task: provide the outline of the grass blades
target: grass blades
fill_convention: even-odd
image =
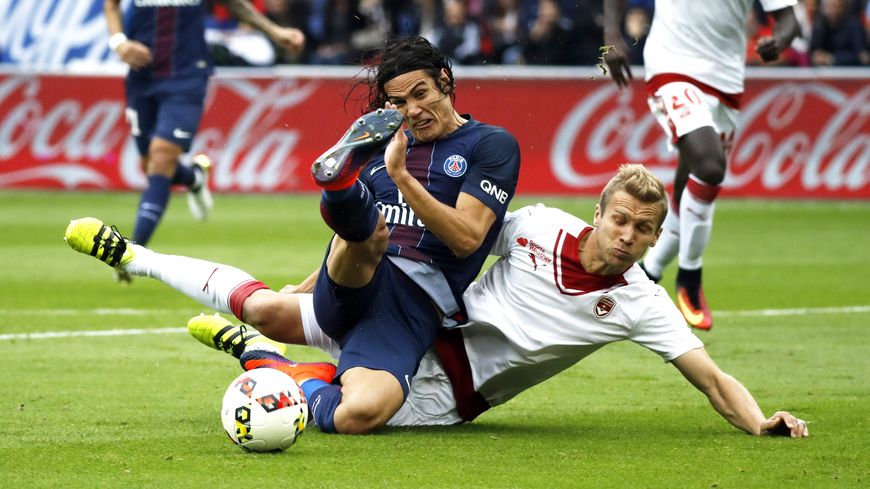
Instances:
[[[716,362],[750,388],[766,414],[784,408],[810,421],[810,439],[753,438],[729,426],[673,368],[635,344],[610,345],[564,373],[465,425],[444,428],[388,429],[372,436],[334,436],[310,428],[289,451],[278,454],[248,454],[231,445],[219,424],[221,394],[240,369],[234,358],[203,347],[181,330],[190,317],[205,309],[161,283],[139,278],[128,288],[115,284],[109,267],[71,251],[61,239],[69,219],[94,215],[130,234],[138,194],[126,193],[1,192],[0,197],[0,393],[0,475],[3,487],[40,488],[181,488],[224,487],[549,488],[606,487],[790,488],[865,487],[870,479],[867,460],[870,413],[870,203],[719,200],[712,242],[705,257],[705,291],[717,318],[712,332],[699,334]],[[319,265],[330,234],[320,220],[317,197],[308,195],[217,195],[214,216],[203,225],[194,221],[177,194],[151,245],[160,252],[189,255],[239,266],[275,288],[300,281]],[[511,208],[541,200],[591,220],[594,200],[541,198],[516,200]],[[158,334],[76,337],[84,332],[117,329],[165,330]],[[315,351],[293,346],[289,356],[304,360],[325,358]],[[20,334],[62,332],[64,336],[29,340]],[[662,283],[672,290],[673,266]]]

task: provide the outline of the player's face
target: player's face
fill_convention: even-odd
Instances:
[[[407,126],[417,141],[428,142],[441,138],[454,131],[464,122],[455,112],[450,97],[439,89],[434,79],[423,70],[416,70],[395,77],[387,82],[384,87],[389,102],[403,114]],[[446,73],[442,73],[442,82],[446,77]]]
[[[654,245],[662,230],[659,225],[661,208],[656,204],[643,203],[624,191],[613,192],[603,211],[597,204],[594,221],[597,232],[599,258],[615,271],[624,270],[640,260],[649,247]]]

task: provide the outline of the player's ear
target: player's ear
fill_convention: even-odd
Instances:
[[[650,247],[655,246],[664,228],[660,226],[656,231],[652,240],[651,239]]]
[[[439,82],[440,90],[445,94],[449,94],[453,92],[453,84],[447,71],[445,68],[442,68],[440,74],[439,78]]]
[[[595,211],[593,219],[593,225],[594,227],[598,227],[601,217],[601,211],[600,204],[596,204],[595,209]]]

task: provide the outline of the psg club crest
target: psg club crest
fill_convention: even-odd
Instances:
[[[594,307],[594,312],[597,318],[603,318],[607,316],[611,313],[614,308],[616,304],[612,298],[608,296],[601,296],[597,302]]]
[[[444,172],[453,178],[463,176],[467,169],[467,161],[460,155],[451,155],[444,161]]]

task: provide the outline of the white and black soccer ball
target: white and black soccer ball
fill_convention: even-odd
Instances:
[[[268,368],[258,368],[243,373],[231,382],[223,398],[221,413],[223,426],[232,441],[247,451],[263,452],[284,450],[290,447],[304,431],[308,418],[308,404],[301,390],[291,377],[279,370]]]

